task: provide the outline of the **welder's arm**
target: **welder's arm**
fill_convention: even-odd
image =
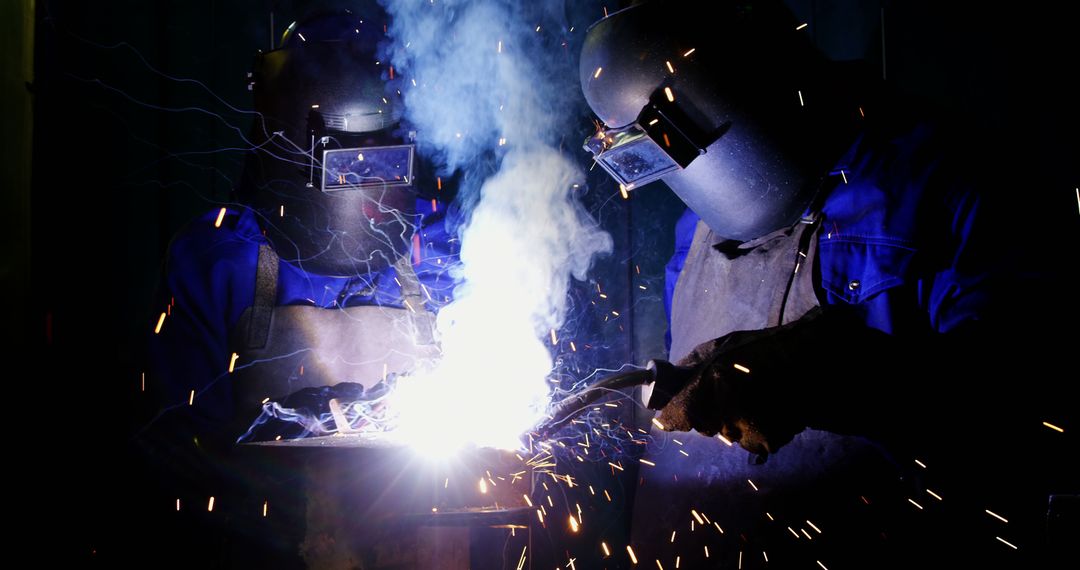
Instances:
[[[968,361],[965,334],[959,332],[913,343],[870,328],[839,310],[816,310],[797,322],[769,329],[737,332],[700,345],[678,365],[695,366],[698,374],[662,411],[658,419],[667,430],[686,431],[693,429],[708,436],[718,433],[754,453],[773,453],[806,427],[885,440],[933,434],[934,423],[964,392],[966,380],[955,372],[956,365]],[[928,402],[927,391],[937,392],[936,401]]]

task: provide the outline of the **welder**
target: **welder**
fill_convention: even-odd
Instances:
[[[585,98],[603,125],[584,145],[627,192],[661,179],[689,208],[677,224],[676,251],[667,268],[671,360],[695,373],[655,419],[666,430],[691,431],[653,454],[635,505],[634,537],[659,553],[679,553],[667,540],[671,530],[703,507],[746,532],[738,549],[781,550],[760,527],[773,517],[764,511],[832,509],[845,512],[867,488],[889,489],[879,482],[915,465],[908,452],[970,448],[969,430],[997,427],[1002,411],[1032,434],[1039,425],[1027,403],[1034,390],[997,397],[979,385],[994,366],[1001,372],[1020,370],[1013,333],[1027,310],[1006,292],[1029,288],[1016,267],[1006,268],[1000,261],[1017,252],[989,239],[990,213],[975,170],[945,131],[903,110],[885,88],[865,79],[859,69],[826,61],[780,2],[723,2],[711,4],[708,18],[688,2],[655,2],[636,5],[598,21],[589,31],[581,56],[580,77]],[[877,550],[879,527],[843,522],[861,547],[847,549],[845,557],[875,556],[873,564],[904,563]],[[760,458],[781,452],[754,470],[712,435],[738,444]],[[860,490],[839,488],[853,481],[867,482]],[[773,484],[759,493],[754,477]],[[1023,329],[1044,339],[1041,328]]]
[[[257,113],[235,202],[194,220],[171,241],[160,296],[166,314],[151,341],[151,387],[162,411],[150,430],[157,460],[180,479],[213,495],[250,486],[252,478],[286,475],[252,472],[267,466],[233,461],[235,441],[259,414],[262,401],[284,397],[306,388],[349,383],[369,388],[391,375],[414,371],[437,354],[433,338],[434,311],[449,299],[454,281],[447,272],[456,257],[436,195],[442,184],[415,153],[415,133],[404,123],[401,96],[389,86],[394,72],[377,57],[378,44],[384,37],[385,14],[374,2],[345,9],[312,11],[286,29],[274,49],[257,55],[249,81]],[[280,565],[297,555],[295,528],[263,529],[263,538],[282,542],[280,554],[269,543],[261,550]],[[258,504],[233,508],[255,517],[266,497],[219,496],[219,510],[250,499]],[[271,507],[278,522],[288,518],[280,501]],[[305,554],[319,550],[309,528]],[[307,563],[319,565],[318,557],[307,556]],[[333,546],[333,534],[322,539]]]

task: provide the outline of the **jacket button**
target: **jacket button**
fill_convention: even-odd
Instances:
[[[849,290],[854,291],[858,289],[861,283],[857,280],[852,280],[848,285]]]

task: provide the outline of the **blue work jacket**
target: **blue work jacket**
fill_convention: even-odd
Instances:
[[[156,316],[167,313],[158,332],[151,337],[149,352],[155,399],[163,409],[189,406],[194,424],[209,428],[232,417],[231,394],[227,379],[230,362],[229,337],[245,309],[253,305],[259,246],[267,242],[252,210],[228,208],[219,226],[214,225],[221,210],[215,210],[196,219],[175,236],[169,248]],[[303,305],[332,309],[362,305],[402,307],[401,291],[392,266],[364,275],[333,277],[311,273],[284,261],[278,267],[277,306]],[[431,201],[416,201],[420,229],[413,241],[413,267],[426,294],[429,308],[437,309],[451,300],[454,280],[449,269],[457,262],[457,239],[448,234],[442,211],[433,212]]]
[[[992,261],[992,252],[1001,250],[984,239],[982,201],[961,161],[950,163],[943,139],[931,126],[921,123],[897,133],[864,132],[835,165],[822,188],[823,196],[815,208],[822,217],[823,229],[819,237],[815,287],[822,306],[847,305],[870,327],[892,334],[922,334],[952,331],[964,323],[978,320],[988,308],[994,286],[993,274],[1003,269]],[[666,268],[665,303],[669,316],[673,292],[692,242],[698,216],[688,209],[676,224],[675,251]]]

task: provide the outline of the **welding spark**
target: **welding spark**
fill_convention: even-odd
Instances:
[[[229,373],[233,373],[235,368],[235,364],[240,355],[234,352],[231,356],[229,365],[228,370]]]
[[[817,533],[821,534],[823,532],[815,525],[810,520],[806,520],[807,524],[813,528]]]
[[[629,197],[628,191],[627,187],[623,184],[620,184],[619,187],[620,193],[623,199],[628,199]]]
[[[488,490],[487,486],[487,482],[484,478],[480,477],[478,485],[479,485],[479,489],[482,494],[486,494]]]
[[[1042,424],[1043,425],[1047,427],[1060,433],[1064,432],[1063,428],[1057,426],[1048,422],[1043,421]]]
[[[924,506],[923,508],[920,504],[913,500],[909,498],[908,501],[916,507],[921,510],[923,510]]]
[[[915,463],[924,469],[927,468],[926,464],[917,459],[915,459]]]
[[[644,459],[639,459],[639,462],[652,467],[655,467],[656,464],[654,462]]]
[[[597,79],[600,75],[602,71],[602,67],[598,67],[595,72],[594,75],[594,79]]]
[[[826,566],[820,561],[816,561],[819,566],[824,570],[828,570]]]
[[[747,367],[737,363],[733,365],[735,369],[748,374],[750,373],[750,369]]]
[[[522,570],[522,567],[523,569],[526,558],[525,554],[526,556],[527,544],[523,549],[522,553],[519,559],[518,565],[516,566],[517,570]]]
[[[280,205],[279,210],[279,217],[284,217],[284,205]]]
[[[638,562],[637,558],[631,546],[627,545],[626,549],[629,555],[632,562],[635,566]]]
[[[674,94],[670,87],[664,87],[664,91],[665,95],[669,102],[674,102],[675,100]]]
[[[705,546],[704,547],[704,552],[705,558],[709,558],[709,550],[707,545]]]
[[[297,35],[299,36],[301,40],[306,42],[306,38],[304,37],[302,33],[298,33]]]
[[[767,554],[765,551],[762,552],[765,562],[768,563],[768,559]]]
[[[842,168],[840,171],[844,184],[848,184],[848,181],[846,177],[846,174]]]
[[[696,51],[696,48],[693,48],[689,50],[682,55],[684,58],[687,57]]]
[[[552,327],[552,329],[550,329],[550,333],[551,341],[552,345],[557,345],[558,343],[557,336],[555,331]]]
[[[743,553],[740,549],[738,559],[738,569],[741,570],[742,568]]]
[[[796,27],[796,31],[802,30],[808,26],[808,23],[801,23],[800,25]]]
[[[766,516],[768,517],[770,521],[774,521],[775,520],[773,516],[768,512],[765,512]]]
[[[497,46],[497,53],[502,53],[502,42],[503,41],[499,40]]]
[[[927,493],[939,500],[940,501],[944,499],[941,496],[929,489],[926,489]]]
[[[605,497],[609,503],[610,502],[613,501],[612,500],[607,490],[605,488],[604,493]]]
[[[178,497],[176,500],[176,511],[178,512],[180,511],[181,503],[180,499]]]
[[[610,556],[610,552],[609,548],[606,544],[606,543],[602,541],[601,544],[601,548],[604,553],[605,558]]]
[[[226,208],[222,207],[219,212],[214,224],[214,228],[220,228],[226,213]]]
[[[680,568],[681,555],[676,557],[675,567],[676,569]]]
[[[812,540],[812,538],[810,534],[804,529],[800,528],[799,530],[805,535],[808,540]]]
[[[986,508],[985,512],[990,515],[1000,520],[1005,523],[1009,523],[1007,522],[1009,521],[999,515],[987,509]]]
[[[699,524],[705,524],[701,516],[697,511],[692,509],[691,513],[694,518],[698,523]]]
[[[658,565],[659,570],[663,570],[663,567],[661,563],[658,559],[655,560],[657,567]]]
[[[799,102],[800,100],[800,106],[805,106],[803,97],[800,89],[798,92]]]
[[[665,429],[663,425],[658,419],[654,417],[651,421],[654,425],[656,425],[659,429],[663,430]]]
[[[192,389],[189,395],[189,406],[193,405],[193,400],[195,393],[195,391],[196,390]]]
[[[748,482],[752,488],[756,491],[758,491],[758,487],[756,486],[752,480],[748,479]]]
[[[1017,551],[1018,547],[1005,540],[1000,537],[995,536],[996,539]]]
[[[666,66],[670,73],[673,74],[675,73],[673,66],[670,61],[665,61]]]
[[[799,539],[799,536],[789,525],[786,529],[790,531],[796,539]]]
[[[573,533],[577,533],[579,529],[579,524],[577,520],[574,516],[570,515],[569,520],[570,528]]]
[[[267,517],[268,511],[268,501],[264,501],[264,504],[262,510],[262,515],[264,518]]]
[[[159,334],[161,330],[166,317],[166,312],[162,312],[160,316],[154,329],[154,334]]]
[[[207,508],[208,512],[212,512],[213,510],[214,505],[215,501],[215,497],[213,496],[212,495],[209,499]]]
[[[722,434],[717,434],[717,438],[724,442],[725,444],[729,446],[733,446],[733,442],[732,442]]]

